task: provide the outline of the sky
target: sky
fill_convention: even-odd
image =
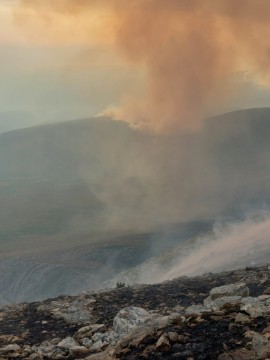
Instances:
[[[22,112],[31,115],[31,123],[66,120],[105,114],[128,122],[133,126],[156,131],[188,131],[200,128],[201,119],[209,115],[236,109],[269,106],[269,83],[270,75],[268,62],[270,31],[269,18],[270,9],[268,0],[238,0],[237,5],[231,0],[221,0],[218,4],[212,0],[198,1],[172,0],[168,3],[163,0],[114,1],[94,0],[83,1],[65,0],[50,1],[30,0],[0,0],[0,112]],[[3,115],[0,122],[6,122]]]
[[[135,74],[133,69],[121,59],[109,44],[96,43],[95,39],[89,43],[76,39],[76,35],[68,41],[57,41],[33,39],[23,28],[17,20],[15,12],[18,2],[10,0],[0,0],[0,84],[0,112],[18,112],[29,113],[29,122],[25,115],[22,120],[31,124],[36,123],[74,119],[97,115],[110,105],[118,102],[123,93],[123,89],[131,86],[135,89],[141,76],[138,70]],[[0,124],[0,127],[8,128],[6,124]],[[0,116],[0,121],[5,122],[5,118]]]

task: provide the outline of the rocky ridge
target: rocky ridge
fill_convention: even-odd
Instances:
[[[85,293],[75,296],[64,296],[40,302],[3,307],[0,311],[0,359],[61,360],[83,359],[92,360],[133,359],[178,359],[195,360],[208,359],[231,360],[253,360],[270,358],[270,271],[268,266],[263,266],[200,276],[191,278],[183,277],[157,284],[129,287],[119,284],[116,290]]]

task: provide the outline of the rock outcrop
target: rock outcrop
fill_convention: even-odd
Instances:
[[[270,300],[269,289],[270,285],[269,270],[267,266],[258,268],[239,270],[217,274],[208,274],[201,277],[189,278],[185,277],[154,285],[133,287],[124,287],[110,291],[84,294],[74,297],[65,296],[42,302],[5,307],[0,310],[0,359],[61,360],[84,359],[88,360],[139,359],[175,359],[198,360],[207,359],[230,360],[256,360],[270,358]]]

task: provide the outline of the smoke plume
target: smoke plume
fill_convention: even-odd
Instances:
[[[140,95],[136,95],[129,89],[123,89],[123,95],[119,104],[113,104],[112,111],[108,107],[107,112],[136,126],[158,131],[197,129],[201,123],[201,119],[214,108],[227,104],[231,97],[239,95],[240,88],[237,73],[246,70],[251,81],[268,86],[270,73],[269,62],[270,40],[270,2],[266,0],[195,0],[109,0],[59,0],[55,1],[31,0],[21,0],[15,11],[15,19],[25,28],[28,38],[37,42],[62,43],[67,44],[76,42],[88,44],[95,43],[113,47],[128,63],[144,74],[144,80],[141,86]],[[119,111],[115,110],[115,105],[119,105]]]
[[[262,265],[268,262],[269,251],[268,253],[270,240],[268,235],[270,225],[269,214],[257,215],[255,219],[251,217],[242,222],[229,224],[225,227],[216,227],[212,238],[199,239],[191,251],[185,258],[180,256],[173,264],[167,273],[163,275],[164,279],[171,279],[181,275],[196,275],[204,273],[208,271],[215,271],[228,270],[247,266]]]
[[[270,242],[269,238],[270,222],[269,212],[259,212],[248,216],[245,220],[223,224],[216,223],[211,233],[203,235],[185,242],[176,247],[172,250],[168,251],[157,257],[153,257],[142,264],[121,273],[114,277],[112,280],[105,282],[105,286],[113,286],[118,282],[123,282],[130,285],[138,283],[158,283],[162,281],[170,280],[182,276],[195,276],[213,272],[228,271],[245,267],[266,265],[269,259],[269,246]]]

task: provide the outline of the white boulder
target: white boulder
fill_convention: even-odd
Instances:
[[[234,284],[230,284],[218,287],[211,289],[209,296],[213,300],[214,300],[221,297],[230,296],[236,296],[245,297],[249,296],[249,290],[245,283],[238,283]]]
[[[131,332],[134,328],[146,322],[151,316],[145,309],[138,307],[127,307],[123,309],[119,311],[119,312],[116,316],[113,321],[113,327],[114,331],[121,335],[126,335]]]

